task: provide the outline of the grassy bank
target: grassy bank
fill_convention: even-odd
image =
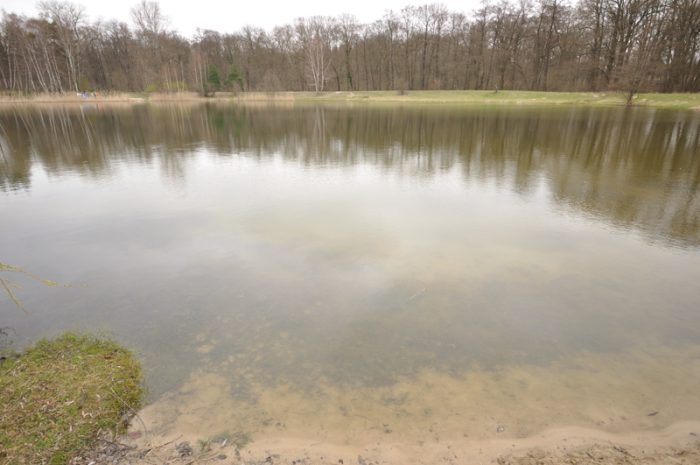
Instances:
[[[129,414],[139,407],[142,395],[140,365],[129,352],[112,341],[68,333],[52,340],[42,340],[19,355],[0,362],[0,464],[65,464],[78,453],[92,446],[100,435],[109,431],[122,432]]]
[[[420,103],[427,104],[496,105],[566,105],[589,106],[626,106],[626,97],[625,93],[605,92],[598,93],[584,92],[487,91],[409,91],[403,94],[396,91],[367,91],[363,92],[247,92],[234,95],[230,93],[218,92],[215,97],[205,98],[193,92],[169,93],[110,93],[88,98],[79,97],[74,94],[56,95],[41,94],[14,96],[0,96],[0,103],[19,104],[31,103],[35,104],[54,103],[133,103],[156,102],[195,102],[200,101],[235,102],[356,102],[402,104]],[[634,96],[633,105],[659,108],[682,109],[700,109],[700,93],[671,94],[647,93]]]
[[[239,94],[236,100],[318,101],[382,102],[391,103],[424,103],[478,105],[570,105],[593,106],[626,106],[626,95],[622,93],[552,92],[517,91],[410,91],[404,94],[394,91],[375,91],[371,92],[328,92],[319,94],[308,92],[256,93]],[[700,93],[686,94],[669,94],[652,93],[637,95],[632,103],[636,106],[646,106],[660,108],[687,109],[700,109]]]

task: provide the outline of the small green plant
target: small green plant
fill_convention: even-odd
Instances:
[[[198,444],[200,453],[201,452],[208,452],[210,449],[210,440],[198,439]]]
[[[236,432],[231,436],[230,440],[238,449],[242,449],[253,440],[249,433],[245,432]]]

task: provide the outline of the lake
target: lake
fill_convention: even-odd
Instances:
[[[16,348],[68,329],[105,332],[135,350],[145,364],[151,406],[143,413],[166,433],[189,429],[202,437],[233,431],[255,438],[273,435],[298,435],[351,444],[390,440],[407,442],[458,437],[526,436],[560,425],[590,426],[616,432],[663,427],[682,420],[700,420],[700,174],[700,113],[636,108],[333,105],[115,104],[0,108],[0,260],[60,285],[47,286],[27,275],[5,272],[23,308],[0,293],[0,327],[8,327]]]

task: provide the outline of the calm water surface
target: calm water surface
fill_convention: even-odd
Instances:
[[[26,313],[0,295],[0,327],[11,327],[17,346],[68,329],[107,331],[136,350],[145,362],[151,401],[208,386],[222,385],[215,403],[248,413],[234,420],[249,432],[307,424],[312,413],[321,432],[362,417],[355,427],[410,434],[410,426],[443,421],[443,432],[493,430],[493,424],[511,421],[519,435],[554,424],[579,423],[606,427],[623,417],[630,427],[662,426],[678,419],[700,419],[700,155],[700,113],[614,108],[332,107],[249,107],[206,105],[85,106],[0,109],[0,260],[68,286],[47,287],[22,275],[2,274],[17,284]],[[471,419],[472,426],[445,420],[451,413]],[[235,417],[225,416],[208,430],[225,427]],[[663,415],[647,418],[648,411],[666,408]],[[289,410],[304,404],[307,413]]]

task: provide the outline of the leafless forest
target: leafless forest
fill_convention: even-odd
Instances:
[[[166,14],[157,3],[144,1],[131,8],[131,24],[114,21],[90,22],[84,8],[71,2],[40,2],[38,17],[27,17],[4,11],[0,28],[0,88],[12,92],[141,91],[266,91],[407,90],[494,89],[585,91],[700,91],[700,0],[579,0],[575,3],[552,0],[505,2],[487,3],[471,14],[451,11],[439,4],[406,7],[399,11],[387,11],[383,17],[370,24],[361,24],[352,16],[301,18],[268,31],[250,25],[237,32],[202,31],[188,39],[170,28]]]

